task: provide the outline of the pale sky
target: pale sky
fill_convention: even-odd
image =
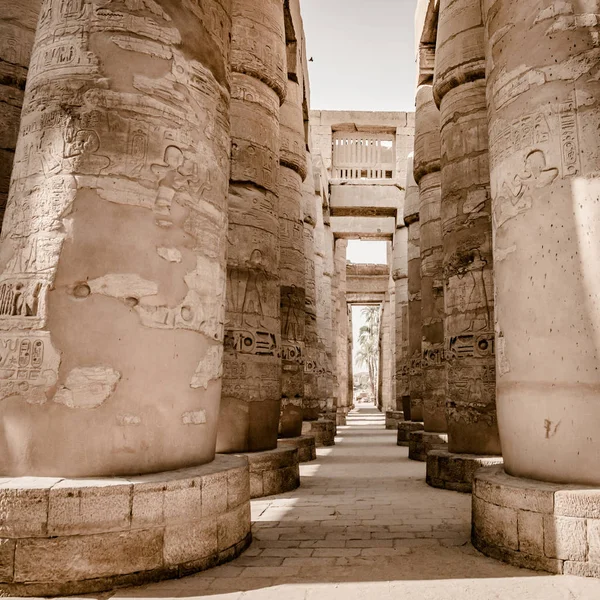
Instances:
[[[320,110],[414,111],[415,89],[414,17],[417,0],[301,0],[302,11],[307,41],[307,55],[315,60],[309,64],[311,87],[311,109]]]

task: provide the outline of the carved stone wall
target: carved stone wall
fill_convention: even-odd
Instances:
[[[2,3],[0,7],[0,228],[3,219],[9,188],[15,149],[17,141],[22,103],[37,21],[42,0],[10,0]]]
[[[600,26],[597,4],[581,2],[556,5],[538,0],[488,0],[483,3],[487,30],[489,142],[494,233],[494,263],[496,286],[497,409],[505,467],[510,475],[563,483],[600,485],[598,391],[600,387],[600,291],[598,273],[598,240],[600,236],[600,144],[600,83],[598,72]]]
[[[303,183],[307,175],[307,162],[303,112],[303,88],[296,82],[288,78],[286,100],[281,108],[281,147],[279,177],[280,199],[279,203],[280,261],[280,285],[282,349],[282,399],[280,425],[280,436],[285,437],[296,437],[301,435],[303,415],[302,411],[304,388],[305,318],[305,291]]]
[[[441,0],[436,53],[436,73],[434,81],[434,95],[441,111],[442,222],[444,254],[445,346],[447,365],[447,389],[446,404],[450,452],[480,454],[501,454],[495,406],[495,338],[493,328],[493,271],[491,205],[489,190],[489,173],[484,44],[484,33],[479,0]]]
[[[90,476],[150,472],[202,464],[213,460],[221,384],[225,290],[226,191],[229,174],[229,3],[206,0],[196,5],[153,1],[120,4],[109,11],[93,0],[44,0],[31,61],[0,252],[0,343],[3,348],[0,388],[0,472],[6,475]],[[203,34],[193,38],[187,35],[190,26]]]
[[[444,325],[443,251],[442,242],[441,211],[440,134],[440,114],[434,103],[431,85],[422,85],[417,90],[414,171],[415,180],[419,186],[420,223],[422,343],[423,399],[425,431],[438,433],[446,431],[445,394]]]
[[[248,452],[276,449],[281,397],[281,362],[282,348],[280,326],[279,285],[279,234],[278,183],[280,139],[279,126],[280,103],[284,100],[287,77],[285,71],[285,38],[282,0],[234,0],[232,4],[232,93],[231,122],[232,140],[227,269],[227,301],[223,388],[217,449],[221,452]]]

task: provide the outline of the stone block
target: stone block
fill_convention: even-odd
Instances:
[[[587,560],[590,562],[600,564],[600,520],[596,519],[587,519],[587,535],[588,553]]]
[[[134,485],[132,491],[131,522],[131,529],[137,529],[161,526],[164,521],[165,483],[143,483],[145,484]]]
[[[47,526],[49,495],[50,489],[62,480],[55,478],[21,477],[23,478],[9,479],[0,485],[0,537],[10,538],[33,537],[44,537],[47,532]]]
[[[544,542],[545,555],[552,558],[575,561],[585,561],[587,552],[587,529],[585,520],[571,517],[559,517],[552,515],[544,515]]]
[[[15,546],[15,540],[0,538],[0,581],[12,581],[13,577]]]
[[[298,488],[300,484],[299,466],[295,465],[272,471],[265,471],[263,474],[263,492],[264,496],[278,495]]]
[[[263,482],[263,473],[249,473],[250,485],[250,494],[251,498],[259,498],[264,496],[263,489],[264,491]]]
[[[165,522],[174,523],[178,521],[184,522],[188,522],[195,519],[200,520],[202,517],[202,483],[201,479],[195,478],[185,478],[167,482],[164,494],[164,516]]]
[[[477,472],[476,482],[472,493],[487,502],[520,510],[525,510],[548,514],[552,513],[554,509],[554,493],[558,489],[556,485],[520,478],[512,477],[506,474],[501,465],[483,468]]]
[[[518,539],[517,520],[517,511],[512,509],[488,503],[473,495],[473,521],[477,536],[492,545],[506,548],[517,551],[519,547]]]
[[[424,428],[424,424],[421,422],[403,421],[398,424],[397,445],[400,446],[409,446],[410,438],[410,434],[414,431],[422,431]]]
[[[600,519],[600,489],[567,489],[555,491],[554,500],[554,511],[555,515],[586,518]]]
[[[162,565],[162,529],[152,530],[108,533],[54,538],[18,540],[15,553],[15,582],[28,582],[61,583],[103,577],[107,577],[156,569]]]
[[[164,540],[163,557],[166,565],[175,565],[184,564],[205,557],[213,555],[218,551],[217,530],[217,520],[213,516],[199,521],[167,526],[164,531]]]
[[[50,491],[49,496],[48,519],[48,536],[55,536],[76,535],[98,533],[107,533],[113,531],[123,531],[129,529],[130,523],[132,485],[125,483],[123,479],[115,480],[90,479],[86,480],[71,480],[65,479],[55,485]]]
[[[249,502],[221,515],[217,519],[217,529],[218,551],[222,552],[234,546],[247,537],[251,530],[251,515]]]
[[[250,500],[250,477],[248,466],[230,471],[227,478],[227,505],[228,509],[234,508]]]
[[[452,490],[464,493],[471,493],[474,473],[483,466],[502,464],[502,458],[500,457],[452,453],[445,450],[432,450],[427,453],[427,483],[433,487]]]
[[[600,578],[600,563],[588,562],[582,562],[564,561],[563,574],[583,577]]]
[[[518,513],[518,531],[519,551],[538,556],[544,556],[544,538],[543,515],[539,513],[519,510]]]
[[[228,478],[231,471],[223,471],[209,474],[202,478],[201,502],[202,508],[202,518],[204,519],[210,516],[222,514],[227,511],[228,505]]]

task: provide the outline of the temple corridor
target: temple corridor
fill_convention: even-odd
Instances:
[[[471,495],[430,488],[425,482],[425,464],[408,460],[408,448],[396,446],[396,432],[384,429],[384,415],[371,405],[359,405],[348,416],[348,426],[338,428],[335,447],[318,449],[318,460],[301,466],[302,486],[293,492],[252,501],[253,543],[245,554],[229,564],[183,579],[119,591],[111,598],[179,598],[208,597],[215,600],[259,599],[298,600],[372,599],[381,600],[411,598],[422,600],[597,600],[600,596],[600,581],[569,576],[552,576],[513,567],[485,557],[476,551],[469,542]]]

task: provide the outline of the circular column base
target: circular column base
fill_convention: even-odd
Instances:
[[[331,446],[335,445],[336,426],[334,421],[326,419],[320,419],[317,421],[305,421],[303,424],[302,435],[311,435],[315,437],[317,448]]]
[[[281,494],[298,488],[300,484],[298,449],[290,446],[284,446],[273,450],[260,452],[247,453],[240,455],[247,458],[249,463],[250,483],[250,495],[252,499]]]
[[[444,450],[433,450],[427,453],[427,468],[426,481],[431,487],[450,490],[465,493],[471,493],[474,474],[480,468],[504,464],[501,456],[489,456],[451,453]]]
[[[432,450],[442,450],[447,447],[448,439],[448,435],[443,433],[436,433],[421,431],[412,431],[409,437],[409,459],[421,462],[426,462],[428,452]]]
[[[316,440],[314,435],[299,436],[301,437],[281,439],[278,442],[278,447],[286,447],[290,446],[298,449],[298,457],[299,463],[304,463],[316,460],[317,456],[316,451]]]
[[[393,430],[397,430],[400,422],[404,422],[404,415],[403,411],[387,411],[385,414],[385,425],[386,429]]]
[[[195,468],[142,476],[100,479],[70,479],[25,477],[0,480],[0,502],[2,517],[0,524],[0,596],[57,596],[94,593],[189,575],[235,559],[251,542],[249,462],[241,457],[217,455],[212,463]]]
[[[477,549],[488,556],[519,567],[556,573],[600,578],[600,489],[583,486],[568,486],[512,477],[506,474],[501,466],[480,469],[475,475],[473,486],[473,513],[472,542]]]
[[[338,410],[338,412],[336,412],[336,427],[339,426],[346,426],[347,424],[347,412],[344,410]]]
[[[397,446],[403,446],[408,447],[410,439],[410,433],[418,431],[423,431],[424,427],[423,422],[403,421],[398,423]]]

